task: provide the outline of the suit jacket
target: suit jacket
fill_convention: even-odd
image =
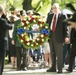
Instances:
[[[12,40],[16,41],[15,42],[15,46],[17,47],[21,47],[22,45],[19,40],[17,34],[17,27],[20,23],[21,22],[19,18],[18,20],[15,21],[14,25],[14,29],[12,37]]]
[[[8,30],[12,29],[12,25],[7,23],[8,22],[4,19],[0,18],[0,50],[4,50],[4,49],[6,45],[5,43],[6,41],[5,36],[6,38],[6,30]]]
[[[67,37],[67,25],[63,23],[64,19],[66,19],[66,16],[61,13],[58,15],[58,17],[55,31],[56,40],[59,42],[64,42],[65,37]],[[53,13],[49,13],[51,14],[48,14],[47,21],[45,22],[49,24],[49,29],[51,26],[52,19],[54,14]],[[51,33],[50,35],[53,35],[52,34],[52,29],[51,31],[50,29]],[[50,36],[50,37],[51,37],[52,36]]]
[[[71,30],[70,41],[72,44],[76,39],[76,32],[75,28],[72,28]]]
[[[5,42],[6,40],[5,45],[5,50],[9,50],[9,41],[8,37],[9,39],[9,34],[8,30],[6,31]],[[5,14],[2,14],[1,18],[5,20],[7,23],[11,24],[11,23],[10,19],[9,21]]]

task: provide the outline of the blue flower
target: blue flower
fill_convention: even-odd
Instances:
[[[19,35],[25,32],[26,31],[22,28],[19,28],[17,31],[17,32]]]
[[[51,33],[46,29],[44,29],[40,32],[43,34],[49,35],[47,34]]]

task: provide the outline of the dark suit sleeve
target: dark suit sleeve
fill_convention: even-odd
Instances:
[[[46,23],[49,23],[49,13],[47,16]]]
[[[51,22],[54,14],[52,13],[48,13],[46,21],[46,23],[48,23],[50,29]]]
[[[72,28],[71,30],[70,37],[70,41],[72,44],[75,39],[76,37],[76,32],[75,28]]]
[[[50,24],[49,25],[49,28],[51,23],[51,18],[49,13],[47,16],[46,23]]]
[[[2,19],[2,23],[4,27],[4,29],[8,29],[11,30],[12,28],[12,24],[9,24],[6,20]]]
[[[64,38],[68,37],[68,31],[67,26],[64,22],[63,24],[63,28],[64,34]],[[67,19],[66,15],[63,15],[63,22],[66,18]]]

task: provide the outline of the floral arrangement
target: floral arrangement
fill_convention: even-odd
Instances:
[[[44,18],[43,18],[39,16],[33,15],[32,17],[28,16],[26,16],[24,20],[23,19],[18,27],[17,25],[17,32],[18,36],[17,34],[19,40],[25,48],[29,48],[38,49],[42,44],[43,46],[45,41],[46,42],[48,40],[49,36],[49,31],[50,31],[48,27],[48,25],[49,24],[45,23]],[[34,34],[36,34],[36,37],[34,37]],[[32,34],[33,36],[30,35],[29,37],[29,34]],[[30,30],[31,27],[32,30]],[[30,36],[31,36],[31,37],[30,38]]]

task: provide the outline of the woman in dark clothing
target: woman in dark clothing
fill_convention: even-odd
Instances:
[[[12,23],[12,30],[9,30],[9,46],[10,56],[11,64],[13,69],[16,68],[17,62],[16,52],[16,48],[14,44],[13,46],[11,42],[12,40],[12,35],[14,27],[14,23],[15,19],[14,14],[15,13],[11,12],[10,20]]]

